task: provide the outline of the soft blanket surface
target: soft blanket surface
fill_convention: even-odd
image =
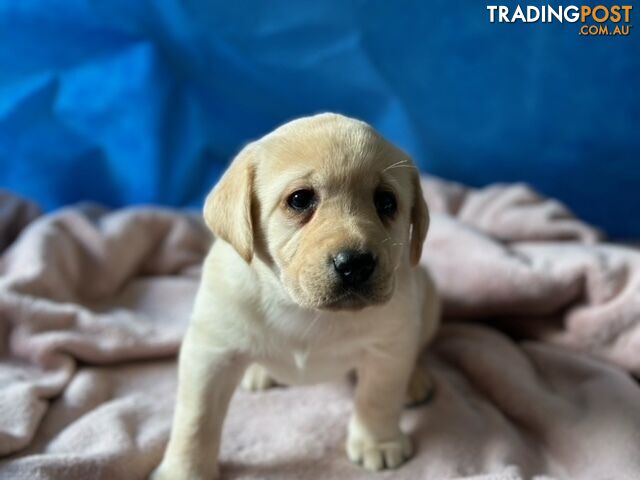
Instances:
[[[640,479],[640,388],[632,376],[640,373],[640,251],[601,242],[597,231],[573,217],[560,203],[541,197],[521,184],[473,190],[433,178],[423,179],[432,214],[432,221],[423,260],[435,277],[445,301],[445,325],[422,360],[436,378],[437,392],[432,403],[406,411],[402,422],[416,441],[417,455],[399,470],[372,475],[348,463],[343,448],[353,389],[348,381],[305,387],[278,388],[264,393],[235,393],[222,435],[221,468],[223,479],[492,479]],[[40,217],[36,206],[5,193],[0,199],[0,479],[143,479],[160,460],[170,427],[176,383],[175,359],[198,283],[199,267],[212,239],[196,215],[144,207],[110,212],[87,204]]]

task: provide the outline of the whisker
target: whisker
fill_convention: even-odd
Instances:
[[[367,349],[369,352],[375,355],[380,358],[395,359],[395,357],[392,353],[391,354],[389,349],[382,348],[375,344],[371,344]]]
[[[399,268],[402,260],[402,257],[400,257],[397,262],[394,268],[393,269],[394,274]]]
[[[403,159],[383,169],[383,172],[400,165],[408,163],[408,161],[407,159]]]
[[[352,290],[348,290],[350,293],[354,295],[361,300],[366,303],[367,303],[367,299],[360,294],[356,291]]]
[[[415,166],[411,165],[394,165],[396,166],[391,166],[384,169],[383,172],[391,169],[400,168],[408,168],[417,170],[419,169]]]
[[[313,318],[307,328],[303,331],[302,336],[303,339],[308,335],[322,314],[322,311],[318,311],[317,315]]]

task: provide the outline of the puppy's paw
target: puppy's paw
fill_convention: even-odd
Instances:
[[[275,386],[276,386],[276,382],[269,374],[265,368],[257,364],[251,364],[245,372],[241,384],[245,390],[254,392],[266,390]]]
[[[365,435],[350,433],[347,443],[347,454],[350,461],[361,465],[366,469],[372,471],[379,471],[385,469],[395,469],[407,461],[413,455],[413,448],[411,440],[408,436],[401,432],[394,438],[381,441],[369,438]]]
[[[408,384],[405,400],[405,406],[416,406],[428,402],[433,396],[435,392],[435,385],[433,380],[429,373],[420,366],[416,366],[413,371]]]
[[[218,480],[218,471],[216,467],[212,472],[204,473],[199,471],[197,472],[187,466],[170,465],[163,463],[150,474],[148,478],[150,480]]]

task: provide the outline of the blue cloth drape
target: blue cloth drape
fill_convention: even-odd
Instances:
[[[474,185],[498,181],[527,181],[546,194],[557,196],[582,216],[617,236],[640,236],[640,94],[640,33],[634,30],[629,37],[582,37],[576,24],[490,24],[485,3],[474,1],[389,2],[385,0],[300,2],[292,0],[269,1],[157,0],[0,0],[0,186],[35,199],[48,209],[87,198],[115,207],[136,202],[198,206],[231,157],[243,144],[291,118],[320,111],[338,111],[367,120],[415,157],[420,166],[432,173]]]

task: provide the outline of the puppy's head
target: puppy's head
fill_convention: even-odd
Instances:
[[[409,157],[384,139],[365,123],[334,114],[323,114],[296,120],[284,125],[241,151],[207,199],[204,214],[206,222],[216,235],[231,244],[248,263],[257,255],[269,265],[292,300],[303,307],[321,309],[356,309],[385,302],[392,296],[400,266],[418,264],[429,223],[428,210],[423,198],[417,169]]]

